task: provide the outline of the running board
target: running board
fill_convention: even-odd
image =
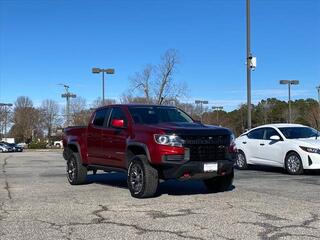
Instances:
[[[102,165],[87,165],[87,169],[90,170],[102,170],[108,172],[113,172],[111,171],[120,172],[125,172],[126,174],[127,170],[127,169],[115,167],[108,166]]]

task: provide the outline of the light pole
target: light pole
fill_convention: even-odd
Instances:
[[[318,94],[318,98],[319,106],[320,108],[320,85],[316,87]]]
[[[69,86],[64,84],[60,84],[63,85],[65,89],[65,93],[61,95],[62,98],[66,98],[66,115],[67,119],[66,123],[68,123],[65,125],[69,126],[70,124],[70,98],[76,98],[76,94],[70,93],[69,90]]]
[[[5,112],[4,119],[4,123],[5,127],[4,132],[4,136],[6,139],[7,135],[7,113],[8,115],[7,107],[11,107],[14,105],[10,103],[0,103],[0,107],[4,107],[4,114]]]
[[[101,73],[102,71],[102,101],[104,105],[105,99],[105,88],[104,84],[105,80],[104,81],[104,76],[105,72],[107,74],[114,74],[115,70],[111,68],[107,69],[96,68],[92,68],[92,73],[97,74]]]
[[[200,113],[201,111],[200,116],[200,121],[202,122],[203,105],[205,104],[208,104],[208,101],[204,100],[195,100],[195,104],[198,104],[196,105],[200,104]]]
[[[289,114],[289,123],[293,122],[292,121],[291,110],[291,85],[297,85],[299,84],[299,80],[280,80],[280,84],[285,84],[283,85],[287,84],[288,86],[288,98]]]
[[[217,114],[217,125],[219,125],[219,111],[223,110],[223,106],[212,106],[212,109],[215,110],[216,110]]]
[[[251,104],[251,70],[255,70],[256,66],[256,57],[253,57],[251,51],[251,44],[250,27],[251,29],[250,22],[250,0],[246,0],[246,58],[247,82],[247,128],[251,130],[252,122],[251,113],[252,109]]]

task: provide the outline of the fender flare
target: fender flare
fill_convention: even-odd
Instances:
[[[127,158],[128,154],[128,151],[130,147],[135,146],[133,147],[138,147],[144,150],[145,153],[147,158],[148,162],[151,163],[151,159],[149,150],[147,145],[143,143],[139,142],[132,141],[129,141],[128,140],[126,149],[125,153],[126,151],[127,164],[128,166],[128,162],[131,160]]]
[[[65,153],[67,158],[69,153],[70,155],[70,151],[72,152],[76,152],[72,150],[73,149],[69,147],[72,146],[74,146],[77,150],[77,151],[79,154],[81,163],[83,163],[82,159],[81,150],[79,143],[74,141],[69,142],[67,143],[67,147],[64,152],[64,156],[65,155]],[[65,152],[66,150],[66,154]]]

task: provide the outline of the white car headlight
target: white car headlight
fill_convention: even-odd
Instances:
[[[308,147],[300,146],[301,149],[307,152],[312,153],[316,153],[320,154],[320,149]]]
[[[154,137],[156,143],[163,145],[173,146],[178,147],[182,147],[184,143],[184,140],[179,137],[180,136],[175,135],[157,134],[155,134]]]

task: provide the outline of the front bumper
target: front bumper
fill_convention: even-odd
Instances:
[[[303,166],[304,169],[308,169],[312,170],[312,169],[316,170],[320,169],[320,154],[316,153],[309,153],[303,152],[301,155]]]
[[[162,170],[162,174],[164,179],[205,179],[224,175],[229,174],[232,172],[234,165],[234,161],[228,160],[219,160],[212,162],[194,161],[190,161],[182,163],[170,163],[166,162],[163,166]],[[204,165],[209,163],[217,163],[217,171],[204,171]]]

